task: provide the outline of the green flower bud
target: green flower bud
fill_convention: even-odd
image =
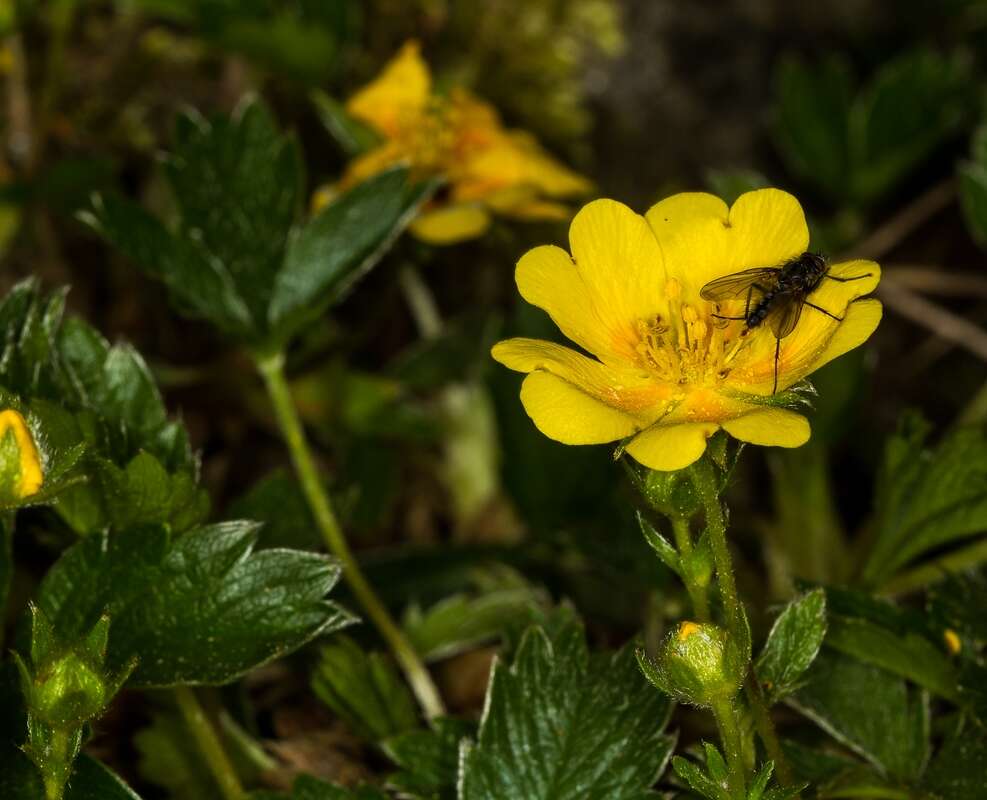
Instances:
[[[93,666],[73,652],[69,652],[34,676],[30,692],[29,704],[31,712],[36,718],[53,727],[58,728],[79,725],[98,716],[102,711],[107,701],[107,689],[100,669]]]
[[[7,409],[0,412],[0,504],[8,507],[17,505],[20,501],[38,492],[43,484],[43,472],[40,456],[32,434],[23,416],[17,410]]]
[[[692,518],[700,509],[701,499],[695,489],[689,470],[666,472],[655,470],[648,470],[643,481],[643,492],[648,503],[656,510],[668,517]]]
[[[742,684],[746,671],[746,663],[741,650],[725,630],[711,623],[699,623],[687,621],[681,623],[667,636],[660,649],[657,659],[653,660],[639,651],[638,660],[643,672],[650,681],[668,694],[681,702],[703,707],[708,707],[733,698]]]

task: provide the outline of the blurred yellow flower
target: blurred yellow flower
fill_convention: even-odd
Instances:
[[[800,447],[810,436],[808,420],[773,400],[776,340],[768,324],[748,330],[743,321],[727,321],[714,316],[743,314],[744,297],[718,309],[700,297],[700,289],[711,280],[745,269],[782,264],[808,250],[809,234],[801,206],[793,196],[773,188],[743,194],[730,209],[721,199],[706,193],[679,193],[656,204],[642,217],[614,200],[599,200],[586,205],[573,219],[569,232],[571,254],[556,246],[540,246],[526,253],[517,264],[516,281],[524,299],[548,312],[564,334],[593,357],[547,341],[517,338],[495,344],[492,356],[507,367],[527,374],[520,397],[532,421],[548,437],[567,444],[591,444],[627,440],[625,451],[647,467],[664,471],[684,468],[703,455],[708,437],[721,428],[739,440],[762,445]],[[881,269],[869,260],[832,264],[828,274],[837,277],[870,276],[847,283],[824,279],[810,300],[843,320],[806,308],[795,330],[781,341],[777,370],[778,390],[783,391],[833,359],[864,342],[877,327],[883,310],[877,299],[857,299],[875,289]]]
[[[40,456],[31,433],[23,416],[13,409],[0,410],[0,440],[7,436],[8,432],[12,433],[16,444],[18,459],[15,470],[10,470],[16,474],[11,488],[14,495],[20,500],[36,493],[42,487],[43,475]],[[4,464],[4,475],[8,473],[9,466]]]
[[[547,155],[528,133],[505,129],[494,108],[459,88],[446,96],[433,93],[430,72],[421,57],[418,42],[407,42],[377,78],[347,101],[347,112],[372,128],[384,139],[380,145],[351,162],[341,182],[344,189],[398,163],[407,163],[422,176],[443,176],[448,184],[441,197],[433,202],[412,226],[413,234],[434,244],[448,244],[481,235],[489,225],[492,212],[523,219],[565,219],[570,212],[555,199],[587,194],[591,183]]]

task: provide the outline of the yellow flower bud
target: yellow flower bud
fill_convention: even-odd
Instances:
[[[6,489],[13,495],[13,499],[23,499],[38,492],[43,482],[43,473],[40,455],[24,417],[17,410],[7,409],[0,412],[0,443],[12,434],[16,449],[16,461],[11,460],[10,452],[6,447],[0,446],[0,477],[6,485]]]

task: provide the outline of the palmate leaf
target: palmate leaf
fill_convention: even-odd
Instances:
[[[876,538],[862,575],[870,585],[878,586],[892,577],[900,569],[932,550],[987,531],[987,432],[980,426],[958,428],[949,433],[933,449],[928,446],[929,425],[916,416],[909,416],[903,421],[897,434],[890,439],[885,449],[884,461],[877,485],[875,517]]]
[[[205,119],[193,111],[179,117],[175,129],[175,144],[164,166],[178,206],[179,222],[173,231],[131,201],[111,196],[97,196],[80,218],[151,276],[165,283],[176,307],[185,314],[209,320],[228,335],[262,352],[277,348],[342,297],[383,256],[434,189],[434,182],[412,183],[407,169],[395,167],[339,195],[310,220],[301,220],[304,178],[299,148],[293,138],[280,132],[270,111],[260,102],[251,98],[231,116]]]
[[[324,597],[338,581],[339,569],[333,560],[317,554],[283,550],[253,551],[258,525],[247,522],[232,522],[200,527],[174,539],[163,526],[146,526],[127,531],[93,534],[66,551],[42,581],[37,600],[61,636],[70,638],[89,628],[103,612],[111,615],[112,627],[107,664],[116,669],[136,657],[138,662],[129,685],[158,686],[228,683],[253,668],[295,650],[317,636],[353,623],[354,617]]]
[[[510,667],[497,663],[491,677],[485,709],[476,741],[463,743],[459,780],[459,800],[500,800],[511,796],[531,800],[571,800],[604,796],[610,800],[639,800],[652,796],[651,787],[664,769],[674,745],[674,738],[661,733],[671,711],[671,700],[650,686],[638,672],[631,646],[615,654],[589,654],[581,625],[568,623],[552,639],[540,628],[532,628],[525,634]]]

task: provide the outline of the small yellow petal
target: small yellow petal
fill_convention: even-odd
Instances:
[[[674,195],[654,205],[646,215],[663,250],[667,273],[682,282],[687,296],[695,297],[703,285],[716,278],[749,268],[778,265],[805,252],[809,243],[809,233],[802,208],[792,195],[777,189],[761,189],[741,195],[730,209],[717,197],[704,193],[687,193]]]
[[[637,435],[627,446],[626,451],[640,463],[649,468],[662,471],[672,471],[682,469],[695,462],[705,451],[707,439],[720,427],[714,422],[700,422],[664,426],[656,425]]]
[[[618,440],[634,433],[639,428],[631,417],[595,399],[565,380],[546,372],[536,372],[526,376],[521,389],[521,400],[527,413],[539,430],[551,439],[567,444],[600,444]]]
[[[424,111],[428,103],[431,89],[431,77],[427,66],[421,56],[419,42],[409,40],[385,67],[379,76],[351,97],[346,106],[349,113],[372,126],[386,136],[392,136]]]
[[[482,206],[475,204],[458,204],[425,212],[414,221],[410,227],[412,234],[421,240],[433,245],[446,245],[453,244],[481,236],[490,225],[490,215]]]
[[[23,498],[35,494],[41,487],[43,483],[43,473],[40,456],[32,435],[23,416],[14,409],[6,409],[0,413],[0,438],[6,435],[9,431],[13,433],[19,452],[19,467],[20,473],[19,482],[16,490],[19,497]]]
[[[571,253],[588,292],[587,312],[596,317],[596,322],[609,340],[609,349],[629,361],[637,360],[638,324],[665,312],[665,305],[661,291],[665,276],[661,250],[645,219],[624,205],[613,200],[601,199],[584,206],[573,219],[569,233]]]
[[[777,446],[790,448],[799,447],[807,442],[810,436],[810,427],[806,418],[790,410],[777,408],[761,408],[732,420],[724,421],[721,426],[732,436],[742,441],[763,446]]]
[[[861,345],[873,334],[880,322],[883,314],[882,304],[877,299],[865,299],[854,302],[847,310],[845,318],[820,354],[816,358],[809,371],[815,371],[830,361]]]

